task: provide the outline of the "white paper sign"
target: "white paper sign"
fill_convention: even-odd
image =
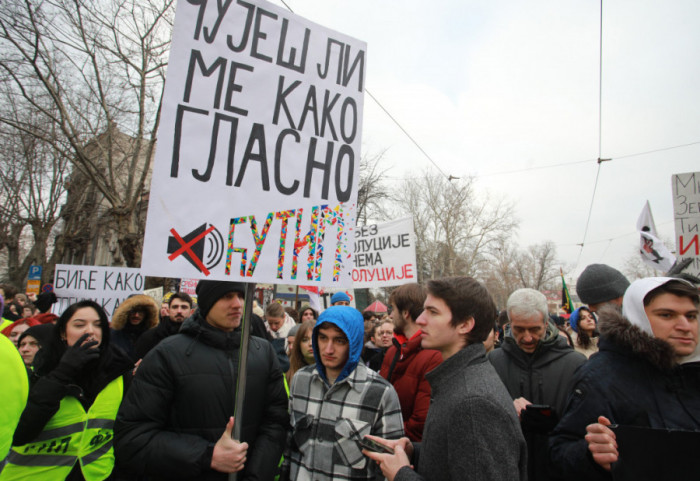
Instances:
[[[352,273],[353,285],[356,288],[382,287],[417,282],[415,247],[415,236],[412,217],[386,223],[357,227],[355,231],[354,266]]]
[[[143,291],[145,279],[139,269],[131,268],[70,265],[58,264],[55,269],[54,280],[54,291],[59,301],[52,306],[52,311],[59,316],[70,304],[87,299],[93,300],[102,306],[110,319],[118,306],[128,297],[133,294],[138,294]]]
[[[683,271],[700,278],[700,241],[699,237],[700,223],[700,171],[691,173],[677,174],[672,176],[672,187],[674,211],[676,242],[676,255],[678,262],[691,257],[692,263]]]
[[[313,23],[263,0],[244,2],[178,2],[151,187],[142,268],[147,275],[180,278],[195,278],[308,285],[347,285],[351,284],[352,244],[359,173],[366,49],[366,44]]]
[[[199,281],[196,279],[181,279],[179,288],[179,292],[185,293],[191,296],[196,296],[196,288]]]

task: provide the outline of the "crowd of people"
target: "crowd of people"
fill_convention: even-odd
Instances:
[[[698,286],[676,277],[652,277],[630,282],[610,265],[594,264],[584,270],[575,286],[582,305],[569,315],[552,314],[545,295],[533,289],[516,289],[500,312],[483,283],[469,277],[451,277],[397,287],[390,292],[388,312],[359,312],[344,292],[336,293],[322,313],[305,304],[299,311],[274,301],[263,308],[255,304],[249,319],[250,337],[242,339],[246,285],[242,283],[204,280],[198,283],[196,302],[187,293],[172,293],[161,306],[146,294],[129,297],[109,319],[99,304],[88,300],[72,304],[59,317],[48,312],[56,296],[27,297],[9,285],[0,285],[2,320],[0,343],[3,395],[0,411],[0,481],[26,479],[111,480],[221,480],[236,472],[239,480],[533,480],[537,481],[630,479],[631,467],[650,462],[619,429],[636,428],[655,443],[654,432],[682,432],[695,440],[700,434],[700,348],[698,344]],[[690,458],[680,472],[695,480],[700,474]]]

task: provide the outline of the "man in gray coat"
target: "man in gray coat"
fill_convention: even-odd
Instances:
[[[393,441],[372,437],[376,441],[394,449],[394,455],[363,451],[367,456],[376,461],[389,481],[430,480],[440,481],[461,480],[469,481],[502,479],[513,480],[526,480],[526,446],[511,399],[493,368],[486,359],[483,343],[493,326],[497,310],[487,289],[472,277],[454,277],[428,281],[428,292],[423,312],[415,322],[421,328],[422,348],[439,350],[443,358],[443,363],[425,375],[432,389],[432,401],[428,412],[421,443],[411,443],[408,438]]]

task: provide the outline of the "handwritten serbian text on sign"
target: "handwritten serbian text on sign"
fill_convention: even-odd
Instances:
[[[246,2],[178,2],[152,182],[142,268],[148,275],[311,285],[347,285],[351,282],[352,246],[359,168],[366,48],[364,43],[312,23],[262,0]]]
[[[676,250],[678,261],[689,258],[693,259],[692,264],[687,267],[684,272],[700,277],[700,242],[699,238],[700,224],[700,172],[693,173],[677,174],[672,176],[672,187],[674,211],[676,243]]]
[[[377,224],[359,227],[355,231],[355,245],[354,268],[352,272],[353,286],[357,288],[390,286],[416,282],[415,237],[412,218],[407,218],[383,224]]]
[[[53,307],[51,311],[59,315],[71,304],[79,301],[88,299],[93,300],[102,306],[110,319],[118,306],[132,294],[137,294],[143,291],[145,279],[139,269],[129,268],[67,265],[60,264],[55,267],[54,282],[54,292],[59,300]]]

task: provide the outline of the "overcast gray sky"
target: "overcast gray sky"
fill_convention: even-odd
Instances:
[[[638,242],[634,226],[646,200],[650,202],[660,236],[672,240],[674,227],[670,177],[675,173],[700,171],[700,61],[700,1],[620,0],[603,4],[602,134],[600,141],[602,158],[614,159],[602,164],[585,247],[580,251],[599,164],[599,50],[600,2],[573,0],[464,0],[427,2],[414,0],[286,0],[294,12],[320,24],[368,42],[367,90],[398,120],[444,172],[457,176],[477,175],[479,187],[514,202],[521,223],[518,239],[522,247],[551,239],[557,246],[559,258],[572,268],[574,277],[589,263],[603,262],[621,269],[626,258],[633,254]],[[384,158],[392,179],[416,176],[433,165],[370,98],[366,95],[362,146],[369,153],[388,149]],[[661,149],[668,150],[640,155],[632,155]],[[571,165],[541,168],[557,164]]]

